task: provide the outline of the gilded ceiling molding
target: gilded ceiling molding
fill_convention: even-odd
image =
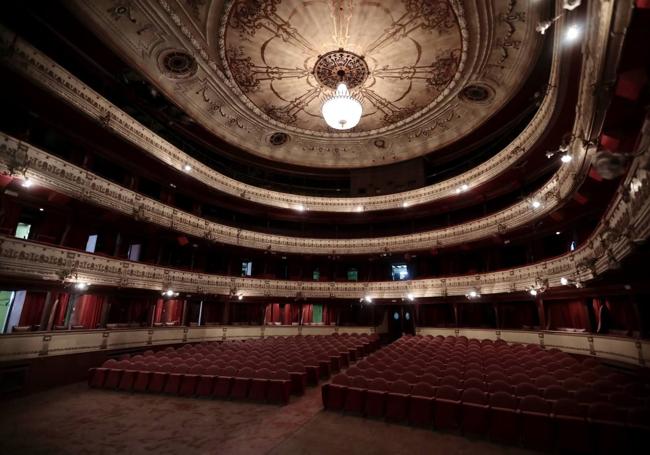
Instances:
[[[457,188],[465,184],[472,188],[483,184],[499,176],[520,159],[534,146],[549,125],[558,102],[558,87],[560,83],[561,41],[557,32],[554,44],[554,55],[548,89],[540,106],[534,117],[521,134],[505,148],[491,158],[472,169],[445,181],[419,189],[387,195],[367,197],[336,198],[305,196],[279,192],[257,187],[240,182],[221,174],[189,156],[145,127],[23,40],[0,25],[0,45],[8,50],[2,63],[11,67],[90,117],[101,122],[104,126],[171,167],[181,171],[187,163],[192,167],[191,176],[218,191],[264,205],[288,209],[304,208],[310,211],[337,212],[356,212],[360,205],[365,211],[389,210],[434,202],[452,196]],[[432,134],[424,130],[418,134]],[[561,20],[556,26],[563,27]]]
[[[15,175],[17,167],[35,183],[80,200],[177,231],[212,241],[258,249],[290,253],[319,254],[366,254],[409,251],[448,247],[506,233],[549,213],[569,199],[585,176],[590,163],[583,145],[573,142],[573,161],[562,167],[543,187],[528,198],[506,209],[478,219],[446,228],[405,235],[370,238],[337,239],[292,237],[252,231],[220,224],[180,210],[139,194],[0,132],[0,170]],[[530,207],[533,200],[539,201],[541,206],[537,208]]]
[[[0,235],[0,268],[4,277],[55,282],[71,282],[82,281],[97,285],[156,290],[171,288],[178,292],[230,295],[233,291],[246,296],[325,298],[343,298],[352,299],[367,295],[375,299],[402,298],[409,292],[414,298],[464,295],[471,289],[480,289],[481,294],[503,293],[527,290],[543,281],[551,287],[560,286],[560,278],[566,277],[583,283],[608,270],[620,266],[621,260],[629,254],[637,244],[645,242],[650,235],[650,175],[648,163],[650,159],[650,120],[646,119],[643,135],[628,174],[622,182],[615,199],[590,238],[574,251],[553,259],[522,267],[482,274],[407,281],[363,282],[322,282],[277,280],[231,277],[190,272],[104,257]]]
[[[102,39],[141,72],[194,119],[221,138],[266,159],[316,167],[368,167],[409,159],[442,147],[470,132],[500,109],[523,84],[541,49],[542,37],[535,32],[535,25],[550,5],[516,0],[421,0],[369,2],[338,2],[338,12],[328,7],[330,1],[266,0],[250,3],[246,0],[212,1],[207,19],[195,19],[184,3],[165,0],[154,2],[129,2],[129,21],[115,14],[116,0],[71,1],[71,9]],[[341,133],[324,130],[319,111],[321,90],[311,71],[319,55],[342,48],[365,56],[370,68],[369,78],[360,91],[366,100],[366,116],[360,125],[367,123],[369,130]],[[182,82],[160,77],[159,52],[175,48],[195,57],[199,67],[197,75]],[[491,88],[492,97],[488,103],[474,103],[458,97],[463,87],[476,82]],[[267,139],[279,131],[292,138],[279,148]],[[434,134],[423,134],[433,126],[440,126]],[[377,138],[385,146],[377,147]]]

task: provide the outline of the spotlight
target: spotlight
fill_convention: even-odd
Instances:
[[[363,212],[364,208],[362,205],[360,205],[356,207],[356,212]]]
[[[89,285],[88,283],[82,282],[78,282],[74,284],[76,290],[83,291],[88,289]]]
[[[193,169],[192,168],[189,164],[185,164],[183,168],[184,171],[189,172]]]
[[[415,298],[413,294],[412,293],[408,293],[407,295],[407,299],[410,301],[414,301]]]
[[[536,289],[530,289],[529,291],[530,295],[535,296],[539,293],[538,292]]]
[[[555,235],[561,235],[561,231],[557,231],[556,230]]]
[[[561,157],[561,161],[564,163],[568,163],[572,161],[572,156],[569,154],[563,154]]]
[[[39,211],[42,212],[45,210],[43,208],[39,208]]]
[[[405,208],[409,207],[410,203],[409,205],[409,202],[405,201],[402,203],[402,207]]]
[[[540,202],[537,200],[533,200],[531,203],[531,205],[533,209],[537,209],[541,207],[541,202]]]
[[[29,178],[27,177],[22,183],[22,187],[26,188],[30,188],[33,184],[33,181]]]
[[[301,212],[305,211],[305,207],[301,204],[300,204],[295,207],[295,209],[300,212]]]
[[[576,25],[571,25],[567,30],[565,36],[566,40],[570,42],[576,40],[580,34],[580,28]]]
[[[243,294],[239,294],[237,298],[239,299],[237,300],[241,300],[239,301],[243,300],[243,296],[244,298]]]
[[[368,295],[366,295],[363,297],[363,301],[365,301],[367,303],[372,303],[372,297]]]
[[[561,285],[565,286],[569,284],[569,280],[565,277],[561,277],[560,281]]]
[[[480,292],[476,289],[473,289],[466,293],[466,298],[471,300],[472,299],[476,299],[481,297],[481,296]]]
[[[168,297],[172,297],[176,295],[176,293],[171,289],[165,290],[167,291],[162,292],[162,295]]]

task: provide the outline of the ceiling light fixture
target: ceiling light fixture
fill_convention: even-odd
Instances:
[[[305,207],[301,204],[300,204],[295,207],[295,209],[300,212],[301,212],[305,211]]]
[[[363,109],[361,101],[355,96],[350,93],[345,82],[341,81],[332,95],[326,98],[322,106],[322,115],[326,122],[331,128],[339,130],[348,130],[356,126],[360,121]],[[342,80],[345,73],[339,75]]]
[[[166,289],[168,290],[161,292],[162,296],[167,297],[175,297],[179,295],[179,293],[171,289]]]
[[[362,205],[358,205],[356,208],[356,212],[363,212],[364,209]]]
[[[560,280],[561,285],[565,286],[569,284],[569,280],[565,277],[561,277]]]
[[[193,169],[192,168],[189,164],[185,164],[183,168],[184,171],[189,172]]]
[[[466,298],[470,300],[475,299],[477,299],[481,297],[480,291],[476,288],[473,289],[466,293]]]
[[[575,40],[579,37],[580,33],[580,28],[576,25],[571,25],[567,30],[565,36],[566,40],[570,42]]]
[[[533,209],[537,209],[541,207],[541,202],[537,200],[533,200],[531,203],[531,205]]]
[[[76,282],[74,286],[76,290],[83,291],[88,289],[89,285],[89,283],[83,282]]]
[[[372,297],[368,295],[365,295],[361,300],[367,303],[372,303]]]
[[[33,184],[33,182],[28,176],[27,179],[26,177],[22,183],[22,187],[26,188],[30,188]]]
[[[561,161],[564,163],[568,163],[572,161],[572,155],[571,155],[567,153],[561,156]]]
[[[239,294],[237,298],[239,299],[237,300],[241,300],[239,301],[243,300],[244,297],[243,294]]]
[[[535,288],[529,290],[529,294],[533,296],[537,296],[538,292]]]
[[[407,296],[407,300],[412,301],[416,300],[415,299],[415,297],[412,293],[408,293]]]

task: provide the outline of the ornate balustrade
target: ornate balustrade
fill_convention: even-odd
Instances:
[[[530,200],[522,201],[508,208],[491,215],[451,227],[405,235],[358,239],[305,238],[276,235],[241,229],[210,221],[190,213],[179,210],[120,186],[30,145],[0,132],[0,170],[10,173],[15,172],[17,167],[28,167],[27,175],[36,183],[79,200],[85,201],[135,218],[198,237],[229,244],[274,251],[311,254],[357,254],[407,251],[452,246],[507,232],[523,225],[551,211],[570,196],[575,189],[576,172],[584,176],[587,160],[575,160],[571,165],[564,168],[552,179],[531,197],[543,203],[539,209],[532,209]],[[585,151],[576,151],[584,157]]]
[[[235,292],[255,296],[265,296],[319,298],[357,298],[367,295],[377,298],[404,298],[408,292],[417,297],[464,295],[469,289],[478,288],[482,294],[522,291],[541,284],[558,287],[563,276],[584,282],[611,268],[618,267],[621,260],[630,253],[637,243],[645,241],[650,234],[650,183],[647,170],[650,153],[650,118],[646,118],[633,162],[628,173],[606,213],[588,240],[574,251],[558,257],[530,265],[506,270],[474,275],[404,281],[372,282],[318,282],[256,279],[214,275],[178,270],[99,256],[4,236],[0,238],[0,268],[4,276],[51,281],[83,281],[101,285],[160,290],[171,287],[180,292],[219,294],[231,294]]]

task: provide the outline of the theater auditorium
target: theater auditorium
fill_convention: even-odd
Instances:
[[[0,22],[0,454],[274,454],[648,454],[650,424],[650,0],[23,0],[4,2]]]

